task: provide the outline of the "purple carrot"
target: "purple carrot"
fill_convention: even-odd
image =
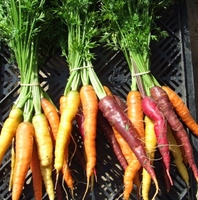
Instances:
[[[169,172],[170,170],[170,162],[169,145],[167,135],[167,122],[162,112],[158,109],[157,104],[151,97],[147,96],[145,96],[142,100],[142,109],[145,115],[151,119],[154,123],[154,128],[157,140],[158,148],[162,157],[163,161],[165,165],[167,174],[169,178],[171,185],[173,185],[173,183]]]
[[[115,95],[112,96],[114,97],[116,101],[124,112],[126,112],[127,108],[126,104],[119,96]]]
[[[100,100],[99,103],[99,108],[102,112],[104,116],[109,122],[112,126],[116,128],[117,130],[123,137],[128,143],[128,144],[134,153],[141,164],[143,168],[145,168],[151,176],[155,184],[158,192],[158,185],[156,177],[154,170],[151,165],[148,157],[147,156],[145,149],[140,139],[139,138],[138,134],[127,116],[118,104],[114,98],[115,97],[110,96],[106,96]]]
[[[194,160],[193,151],[188,135],[181,121],[180,121],[172,107],[171,103],[167,94],[162,88],[158,86],[153,86],[150,91],[152,96],[156,101],[160,110],[162,111],[167,120],[174,132],[178,140],[183,146],[183,148],[185,152],[187,160],[192,170],[197,181],[198,181],[198,170]]]
[[[127,166],[127,162],[123,155],[119,145],[116,139],[113,131],[111,126],[107,120],[102,114],[99,110],[98,115],[98,124],[99,128],[103,131],[113,150],[120,164],[124,170],[125,170]]]

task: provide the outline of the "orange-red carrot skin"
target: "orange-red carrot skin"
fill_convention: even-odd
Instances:
[[[65,181],[68,187],[68,189],[69,187],[72,191],[74,187],[73,184],[73,178],[71,173],[70,168],[68,164],[68,146],[65,151],[65,155],[64,155],[65,157],[62,169],[63,178]]]
[[[21,122],[18,127],[16,133],[16,155],[13,176],[12,198],[12,200],[18,200],[20,196],[24,186],[25,178],[27,174],[31,161],[33,149],[33,143],[34,129],[33,125],[29,122]]]
[[[55,140],[57,136],[59,125],[60,122],[59,115],[56,108],[50,101],[45,98],[42,98],[41,101],[41,105],[44,113],[49,123],[53,136],[53,140]]]
[[[128,117],[131,121],[139,135],[142,140],[144,139],[144,134],[145,136],[144,129],[144,120],[143,122],[144,115],[141,104],[141,100],[142,100],[140,92],[133,90],[135,91],[130,91],[127,96],[127,102],[126,100],[127,108],[127,115]]]
[[[125,200],[129,199],[129,197],[133,189],[134,179],[136,176],[138,171],[141,167],[141,165],[140,163],[131,149],[128,144],[124,139],[120,133],[113,127],[113,130],[116,138],[121,148],[123,154],[128,163],[128,165],[125,170],[124,173],[124,191],[123,196]]]
[[[181,119],[192,132],[193,133],[197,136],[198,136],[198,125],[197,123],[192,116],[188,108],[180,96],[169,87],[167,86],[162,86],[162,88],[167,94],[171,103],[174,108],[174,109],[178,115]]]
[[[17,108],[13,108],[10,112],[8,117],[5,121],[2,128],[0,135],[0,165],[5,154],[7,150],[11,144],[14,137],[15,136],[18,125],[22,122],[23,118],[23,111],[21,109]]]
[[[107,95],[113,96],[112,95],[112,93],[110,89],[108,89],[110,88],[104,85],[103,87]]]
[[[42,185],[43,181],[42,180],[42,176],[40,168],[40,160],[39,162],[37,147],[35,142],[34,140],[33,146],[33,150],[32,157],[30,165],[30,168],[32,172],[33,189],[34,191],[34,199],[37,200],[41,200],[42,198]]]
[[[93,87],[90,85],[85,85],[81,87],[80,92],[80,96],[82,107],[84,117],[84,121],[83,125],[84,125],[85,136],[84,141],[84,145],[86,157],[86,170],[87,178],[88,178],[93,174],[96,163],[96,140],[95,142],[96,136],[97,121],[98,105],[98,99]]]

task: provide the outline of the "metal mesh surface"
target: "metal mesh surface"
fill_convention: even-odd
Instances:
[[[188,90],[186,75],[190,66],[186,66],[186,58],[183,44],[188,37],[184,37],[183,28],[184,22],[181,17],[184,13],[181,14],[180,4],[176,4],[167,10],[162,18],[158,21],[159,25],[169,33],[168,37],[152,44],[151,49],[151,71],[162,84],[167,84],[179,94],[186,102],[192,101],[187,94]],[[102,132],[98,129],[97,140],[97,163],[96,167],[97,177],[97,181],[94,185],[94,189],[92,194],[88,195],[87,199],[108,200],[121,199],[121,195],[123,190],[123,171],[118,162],[107,140]],[[113,92],[124,100],[130,88],[131,80],[129,71],[125,60],[121,52],[113,52],[103,47],[99,47],[95,50],[96,58],[93,63],[96,71],[103,85],[107,85]],[[8,55],[6,51],[2,51],[1,58],[1,68],[0,119],[1,127],[8,114],[13,103],[16,100],[20,86],[19,85],[19,74],[17,69],[14,65],[7,62]],[[59,98],[63,92],[69,73],[64,59],[58,55],[47,60],[40,73],[41,85],[48,93],[57,106]],[[182,200],[195,199],[195,192],[193,187],[189,191],[173,163],[171,165],[171,174],[174,184],[169,193],[166,192],[162,181],[161,190],[155,200]],[[78,146],[77,152],[72,160],[71,167],[75,183],[74,195],[75,199],[81,200],[85,189],[86,178],[80,160],[83,156],[82,151],[82,141],[77,129],[74,127],[73,134]],[[0,200],[11,200],[11,194],[8,190],[10,170],[10,149],[5,156],[0,167]],[[33,199],[33,194],[31,178],[31,174],[29,174],[21,198],[27,200]],[[66,187],[67,193],[62,191],[63,199],[72,199]],[[130,197],[133,200],[137,199],[136,192],[136,187]],[[158,170],[159,163],[156,160],[156,172],[160,179],[162,179]],[[151,196],[154,192],[154,187],[151,187]],[[191,178],[191,184],[193,184],[195,179]],[[75,146],[71,145],[70,153]],[[42,198],[47,200],[47,195]],[[193,90],[193,86],[190,88]]]

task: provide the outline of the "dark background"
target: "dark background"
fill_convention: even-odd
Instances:
[[[195,85],[195,91],[197,102],[198,103],[198,67],[198,0],[188,0],[186,1],[188,14],[189,24],[189,29],[190,39],[191,47],[192,61],[194,69]]]

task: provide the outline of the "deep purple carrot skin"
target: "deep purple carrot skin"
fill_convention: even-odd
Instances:
[[[100,110],[98,113],[98,124],[99,128],[103,131],[113,150],[120,164],[124,170],[125,170],[127,166],[127,162],[123,155],[119,145],[116,139],[113,131],[111,126],[107,120],[102,114]]]
[[[147,96],[142,99],[142,109],[145,115],[151,119],[154,123],[154,128],[157,140],[158,148],[161,155],[166,168],[167,174],[170,180],[171,186],[173,183],[169,172],[170,170],[170,163],[169,144],[167,136],[167,123],[165,118],[163,114],[159,109],[156,102],[151,97]]]
[[[191,168],[197,181],[198,181],[198,170],[194,160],[193,151],[188,135],[183,125],[179,119],[178,118],[174,110],[173,109],[168,97],[166,93],[162,88],[158,86],[153,86],[150,91],[152,96],[156,101],[160,110],[164,113],[164,115],[166,118],[172,129],[173,129],[178,140],[183,146],[186,156],[186,157]]]
[[[102,112],[104,116],[112,126],[116,128],[117,130],[123,137],[128,143],[130,147],[143,167],[147,170],[150,175],[151,175],[152,179],[156,181],[156,176],[154,171],[147,156],[145,149],[138,135],[131,122],[116,101],[113,96],[105,96],[104,98],[99,101],[99,108]]]
[[[117,95],[113,95],[113,97],[114,97],[116,101],[124,112],[126,112],[127,108],[127,106],[125,102],[118,96]]]

